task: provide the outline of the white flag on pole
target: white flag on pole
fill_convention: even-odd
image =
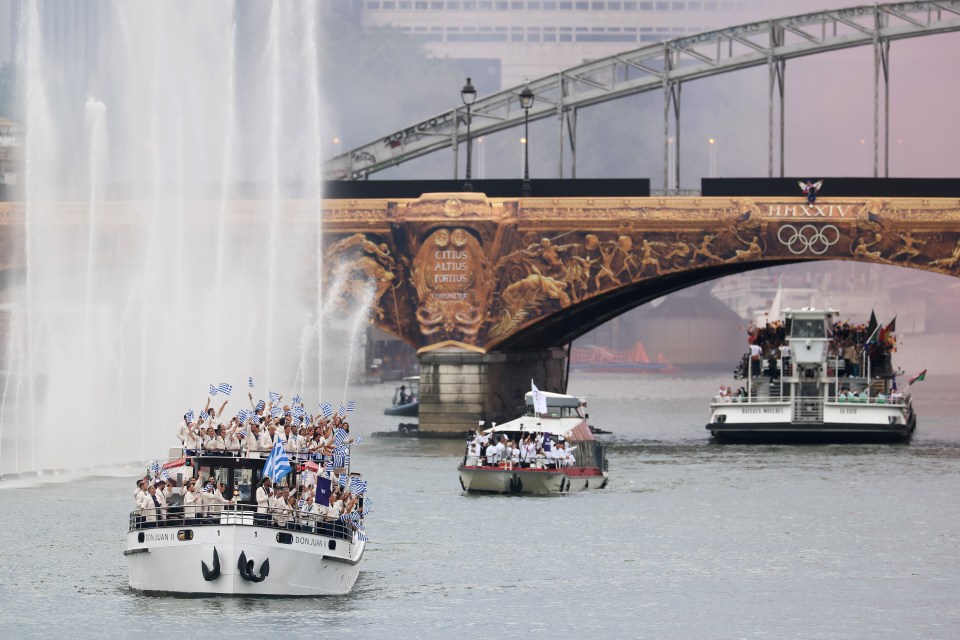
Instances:
[[[546,395],[538,389],[531,378],[531,387],[534,410],[538,415],[548,413]]]

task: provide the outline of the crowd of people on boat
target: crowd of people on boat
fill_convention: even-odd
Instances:
[[[350,481],[343,481],[332,472],[321,472],[315,479],[309,474],[300,478],[303,482],[292,488],[283,482],[275,484],[269,477],[263,479],[255,494],[255,506],[240,504],[237,496],[225,497],[226,485],[210,476],[206,480],[188,477],[180,488],[173,479],[144,477],[138,480],[134,496],[137,512],[136,526],[142,528],[171,525],[219,524],[224,511],[254,513],[255,522],[264,526],[274,526],[301,531],[316,531],[324,528],[330,529],[339,522],[355,522],[370,508],[370,499],[351,487]]]
[[[575,466],[576,462],[574,451],[576,447],[568,443],[563,436],[555,436],[548,433],[530,433],[515,435],[515,439],[510,439],[506,433],[477,430],[469,435],[466,456],[466,465],[501,467],[506,469],[523,468],[558,468]]]
[[[874,362],[896,351],[895,320],[885,326],[874,323],[853,323],[848,320],[829,324],[826,338],[830,339],[827,346],[828,358],[843,359],[842,376],[847,377],[860,377],[867,358]],[[751,376],[758,377],[765,373],[775,379],[781,368],[787,369],[789,365],[790,347],[787,343],[787,324],[781,321],[769,321],[764,325],[751,324],[747,327]],[[762,366],[764,359],[769,363],[765,371]]]
[[[280,439],[283,449],[292,459],[316,459],[332,455],[338,446],[352,443],[353,439],[348,438],[350,424],[340,412],[329,415],[320,414],[315,416],[307,414],[300,403],[280,404],[281,396],[276,400],[254,402],[250,392],[251,411],[244,410],[227,420],[223,415],[229,400],[224,400],[219,409],[211,408],[211,397],[198,418],[189,411],[177,425],[177,436],[187,455],[204,455],[265,458]]]

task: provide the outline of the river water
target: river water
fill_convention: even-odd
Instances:
[[[455,474],[462,442],[372,437],[354,451],[354,465],[368,477],[376,505],[367,527],[372,537],[357,585],[350,596],[306,600],[186,599],[141,596],[128,590],[122,547],[137,469],[106,469],[98,476],[61,476],[54,482],[11,481],[0,484],[0,638],[269,637],[274,634],[345,638],[461,637],[764,638],[960,638],[960,375],[933,376],[913,387],[920,418],[917,434],[910,445],[716,445],[706,433],[707,399],[727,375],[670,376],[573,376],[570,392],[588,397],[592,424],[610,430],[610,485],[603,490],[548,497],[466,496]],[[358,411],[352,422],[364,434],[395,428],[397,421],[378,414],[393,392],[393,384],[356,388]]]

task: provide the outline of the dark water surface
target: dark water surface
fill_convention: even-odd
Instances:
[[[115,469],[97,477],[62,477],[48,483],[5,482],[0,487],[0,638],[237,637],[311,636],[345,638],[459,637],[762,638],[960,638],[960,376],[933,378],[915,387],[920,417],[918,433],[910,445],[715,445],[705,430],[708,397],[725,376],[678,378],[609,375],[573,380],[570,391],[588,397],[592,424],[611,430],[610,485],[604,490],[550,497],[465,496],[460,489],[455,470],[463,445],[458,441],[371,438],[354,452],[354,463],[369,479],[377,507],[367,525],[372,537],[355,590],[350,596],[304,600],[148,598],[129,591],[122,548],[136,469]],[[394,428],[399,420],[377,415],[392,393],[393,384],[356,389],[359,410],[353,423],[363,434]]]

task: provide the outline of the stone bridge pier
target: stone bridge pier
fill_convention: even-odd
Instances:
[[[419,354],[420,370],[420,403],[419,424],[421,432],[462,432],[476,427],[479,420],[503,422],[517,417],[524,402],[524,394],[531,389],[531,379],[543,390],[563,393],[566,389],[566,351],[560,348],[526,351],[485,353],[450,347]]]

